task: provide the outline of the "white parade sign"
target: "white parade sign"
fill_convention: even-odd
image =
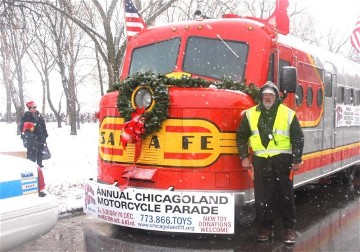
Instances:
[[[337,105],[335,110],[336,116],[336,127],[347,126],[359,126],[360,124],[360,106],[344,105]]]
[[[230,193],[219,193],[175,191],[127,188],[122,191],[117,186],[101,184],[92,181],[88,181],[85,185],[85,201],[84,212],[94,217],[117,225],[149,230],[172,232],[234,234],[234,194]]]

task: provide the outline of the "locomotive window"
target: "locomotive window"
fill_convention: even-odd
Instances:
[[[154,73],[162,73],[164,74],[172,72],[175,68],[177,58],[180,45],[180,38],[175,38],[170,40],[157,43],[134,49],[132,56],[130,70],[130,75],[140,71],[143,72],[151,71]]]
[[[269,65],[268,80],[273,82],[277,82],[277,80],[274,80],[274,54],[272,54],[270,58]],[[290,62],[280,59],[279,61],[279,65],[278,78],[280,78],[280,75],[282,67],[286,66],[290,66],[291,65]]]
[[[317,91],[316,97],[317,101],[317,104],[320,108],[323,102],[323,94],[321,89],[319,88]]]
[[[345,103],[346,105],[350,105],[354,103],[354,90],[349,88],[345,89]]]
[[[313,91],[312,87],[308,87],[306,93],[306,101],[308,106],[311,106],[313,101]]]
[[[336,89],[336,103],[340,104],[344,102],[344,87],[342,87],[338,86]]]
[[[332,97],[332,74],[330,72],[326,72],[325,75],[325,97]]]
[[[355,105],[360,105],[360,90],[358,90],[354,93],[356,94]]]
[[[186,52],[183,67],[184,71],[198,75],[200,75],[216,79],[220,79],[227,78],[239,82],[243,81],[248,50],[248,46],[244,43],[225,41],[218,39],[213,39],[194,37],[190,37],[187,42]]]
[[[301,105],[303,101],[303,87],[301,85],[297,85],[296,90],[296,103],[298,106],[302,106]]]

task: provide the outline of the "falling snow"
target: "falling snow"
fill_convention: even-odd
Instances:
[[[83,203],[83,182],[91,177],[96,177],[97,163],[98,123],[82,124],[77,136],[70,136],[70,126],[64,126],[58,129],[56,123],[48,123],[47,128],[49,135],[47,142],[52,154],[52,158],[48,160],[43,161],[44,166],[43,170],[47,192],[54,195],[59,199],[59,213],[62,214],[82,209]],[[23,146],[20,136],[16,135],[16,123],[8,124],[1,122],[0,142],[0,152],[11,152],[22,156],[26,156],[26,150]]]

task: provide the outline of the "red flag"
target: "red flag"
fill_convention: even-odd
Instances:
[[[266,21],[268,24],[277,29],[278,32],[282,34],[287,35],[289,32],[289,17],[287,13],[287,8],[289,5],[288,0],[276,0],[276,5],[275,9],[273,13]]]
[[[135,35],[143,29],[147,27],[143,19],[139,14],[135,6],[131,0],[125,0],[124,2],[125,16],[126,30],[127,38],[128,40],[132,39]]]
[[[271,27],[278,32],[286,36],[289,32],[289,26],[290,22],[289,17],[287,12],[287,8],[289,5],[288,0],[276,0],[276,4],[274,12],[273,12],[269,18],[265,19],[253,17],[247,17],[247,18],[259,21]]]
[[[359,52],[360,52],[360,16],[359,16],[354,29],[351,36],[351,43],[354,48]]]

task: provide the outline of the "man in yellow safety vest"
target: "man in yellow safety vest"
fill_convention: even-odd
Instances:
[[[276,214],[280,213],[284,227],[284,242],[287,244],[294,244],[296,239],[295,230],[295,222],[296,224],[293,190],[292,172],[297,171],[301,166],[304,141],[304,136],[301,127],[294,111],[282,104],[279,96],[279,92],[275,84],[269,81],[260,89],[260,103],[246,111],[237,132],[237,144],[243,168],[248,169],[254,169],[254,180],[255,202],[256,213],[259,224],[259,229],[257,241],[266,241],[273,237],[273,224]],[[252,150],[252,161],[250,157],[249,146]]]

